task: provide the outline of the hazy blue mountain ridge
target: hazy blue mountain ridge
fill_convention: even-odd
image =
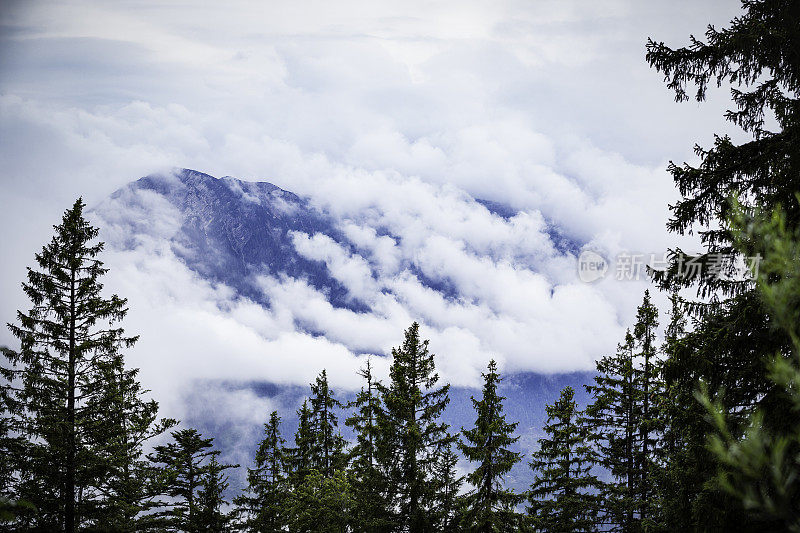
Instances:
[[[348,297],[348,290],[332,276],[324,262],[307,259],[298,253],[293,243],[292,232],[326,235],[353,252],[355,248],[337,228],[337,220],[314,207],[308,200],[267,182],[248,182],[229,177],[218,179],[198,171],[183,169],[169,175],[151,175],[133,182],[110,197],[122,205],[138,191],[153,193],[163,199],[180,214],[179,227],[169,239],[170,248],[190,269],[206,280],[230,286],[239,294],[269,308],[270,302],[254,282],[256,274],[282,275],[302,279],[326,295],[333,306],[362,312],[370,310],[363,303]],[[520,450],[527,451],[536,446],[536,440],[546,419],[544,405],[556,399],[562,387],[569,385],[576,389],[576,399],[581,406],[587,402],[582,385],[590,380],[593,374],[588,371],[567,374],[545,375],[527,373],[505,376],[501,391],[506,396],[507,420],[519,422]],[[247,443],[246,457],[252,457],[261,428],[253,427],[250,435],[242,435],[231,424],[198,409],[185,423],[213,436],[226,453],[238,446],[240,454],[243,438]],[[451,401],[444,417],[454,432],[471,425],[476,417],[469,396],[480,394],[479,389],[451,388]],[[261,396],[273,398],[283,405],[297,405],[308,392],[307,387],[274,385],[268,381],[223,384],[232,390],[245,387]],[[449,297],[457,297],[455,290],[444,281],[428,279],[412,265],[406,265],[424,284]],[[512,484],[522,490],[530,482],[525,461],[512,471]],[[516,212],[508,206],[494,202],[476,200],[493,213],[504,218],[512,217]],[[290,441],[296,426],[294,408],[282,411],[284,436]],[[559,249],[574,250],[578,245],[553,229],[548,231]],[[136,233],[132,223],[129,228],[122,227],[122,232]],[[402,340],[403,331],[397,331],[398,345]],[[308,330],[304,324],[297,324],[298,328]],[[196,394],[189,391],[189,401]],[[235,485],[243,480],[233,479]]]

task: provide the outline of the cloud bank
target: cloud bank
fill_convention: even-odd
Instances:
[[[62,210],[81,194],[94,206],[131,179],[178,166],[251,180],[266,180],[305,197],[337,219],[347,247],[320,234],[296,233],[292,239],[299,254],[322,263],[370,313],[336,309],[302,279],[277,278],[264,272],[257,283],[275,304],[268,310],[195,276],[162,241],[180,221],[155,197],[139,198],[139,210],[104,211],[104,237],[116,243],[115,223],[139,216],[134,247],[112,247],[106,258],[113,271],[107,287],[130,299],[132,310],[128,328],[143,338],[130,357],[172,412],[180,414],[183,391],[199,380],[269,380],[283,384],[306,383],[325,365],[341,388],[357,387],[352,372],[368,353],[383,353],[396,343],[412,319],[422,320],[446,379],[472,385],[491,354],[508,370],[551,372],[592,368],[594,358],[613,349],[645,285],[608,281],[589,286],[576,281],[572,244],[595,247],[611,255],[624,250],[656,253],[676,244],[663,228],[675,192],[664,170],[667,159],[691,158],[692,142],[708,142],[712,131],[722,131],[722,100],[702,106],[677,105],[643,59],[645,37],[684,43],[688,32],[701,33],[706,23],[724,23],[737,11],[735,3],[546,2],[370,3],[231,2],[227,4],[88,2],[8,2],[0,10],[0,157],[4,205],[0,221],[8,229],[0,275],[4,317],[27,305],[17,285]],[[505,218],[492,213],[473,198],[510,205],[518,214]],[[452,290],[449,295],[420,283],[422,275]],[[0,342],[13,342],[5,331]]]

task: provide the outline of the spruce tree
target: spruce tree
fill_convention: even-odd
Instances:
[[[645,290],[643,302],[637,309],[637,319],[633,332],[637,347],[636,355],[638,363],[635,369],[637,388],[640,392],[641,416],[638,429],[640,446],[638,460],[641,491],[638,497],[640,505],[639,515],[643,524],[652,524],[656,510],[653,506],[654,499],[654,480],[658,474],[657,469],[655,443],[657,436],[661,430],[657,407],[659,399],[663,392],[663,388],[659,370],[660,366],[657,356],[656,332],[658,325],[658,311],[651,301],[649,290]]]
[[[365,382],[355,399],[347,406],[355,411],[346,419],[345,424],[354,430],[356,441],[349,454],[349,469],[353,499],[352,517],[354,531],[366,533],[379,533],[385,531],[388,526],[386,516],[389,505],[386,496],[388,490],[386,476],[378,461],[377,443],[378,437],[378,418],[382,408],[373,374],[371,361],[367,359],[365,366],[358,372]]]
[[[652,530],[658,509],[654,506],[655,496],[655,480],[660,474],[661,465],[657,461],[656,443],[663,430],[659,409],[664,389],[661,377],[661,362],[657,357],[656,330],[658,326],[658,311],[651,301],[649,291],[645,291],[643,301],[637,310],[637,321],[632,332],[627,332],[625,343],[619,346],[617,354],[612,357],[604,357],[597,365],[598,375],[593,386],[587,386],[587,391],[593,395],[594,401],[587,409],[587,420],[598,446],[600,464],[608,470],[614,479],[604,485],[605,517],[622,531],[636,531],[643,528]]]
[[[18,411],[13,398],[13,390],[10,383],[12,376],[11,371],[0,365],[0,415],[0,496],[6,501],[12,500],[13,484],[13,476],[16,469],[14,459],[19,451],[17,445],[19,441],[15,436],[15,421],[13,416]],[[14,356],[12,350],[2,346],[0,351],[6,359]]]
[[[705,250],[696,256],[675,248],[668,270],[654,273],[657,283],[669,290],[694,286],[699,300],[685,302],[694,323],[683,348],[674,352],[666,367],[669,388],[695,391],[704,382],[712,402],[719,405],[733,439],[743,438],[750,425],[750,414],[760,409],[764,426],[777,434],[784,433],[797,419],[784,392],[769,376],[764,360],[777,354],[790,358],[792,342],[784,329],[774,327],[774,319],[752,282],[732,271],[730,258],[743,257],[730,221],[733,210],[730,197],[740,197],[744,211],[762,210],[767,213],[782,205],[788,230],[795,230],[800,224],[800,203],[795,196],[800,162],[800,67],[796,52],[800,47],[800,4],[794,0],[743,0],[743,13],[722,30],[709,26],[703,41],[690,36],[690,45],[676,49],[648,39],[647,62],[661,72],[678,102],[690,99],[690,85],[696,87],[695,100],[704,102],[709,86],[730,86],[734,108],[724,116],[751,137],[738,144],[728,136],[716,136],[711,148],[694,147],[700,163],[668,166],[682,198],[672,206],[668,229],[679,234],[699,232]],[[694,529],[756,531],[769,527],[719,490],[713,480],[722,464],[705,447],[708,428],[705,418],[697,415],[697,400],[687,394],[668,422],[673,433],[682,434],[698,459],[682,464],[683,472],[672,469],[677,486],[674,494],[683,500],[665,504],[678,511],[677,521],[690,509],[688,526]],[[703,268],[686,268],[690,262]]]
[[[313,470],[293,494],[290,499],[289,508],[291,519],[289,531],[293,533],[345,533],[350,530],[350,510],[354,504],[346,474],[341,470],[335,471],[331,477],[326,478],[320,472]]]
[[[312,467],[319,471],[326,478],[331,477],[335,470],[344,468],[346,461],[346,456],[344,452],[346,442],[339,432],[338,427],[338,418],[335,410],[341,407],[341,403],[335,398],[333,390],[329,386],[326,370],[324,368],[311,386],[311,395],[310,400],[312,411],[312,421],[314,437],[314,443],[312,457]]]
[[[287,508],[290,491],[287,473],[288,459],[285,448],[285,442],[280,433],[280,418],[274,410],[264,428],[264,436],[257,449],[255,457],[255,467],[248,470],[248,484],[243,495],[236,498],[235,502],[242,527],[247,531],[255,533],[272,533],[281,532],[288,523]]]
[[[597,480],[590,472],[594,460],[587,434],[574,400],[574,389],[565,386],[555,404],[546,406],[548,418],[544,430],[548,437],[539,439],[539,449],[533,453],[530,466],[535,476],[529,493],[530,507],[530,521],[535,531],[559,533],[564,532],[593,532],[599,530],[596,515],[596,495],[592,493],[597,485]]]
[[[27,527],[74,532],[83,524],[90,526],[103,517],[107,508],[104,491],[108,469],[131,460],[123,444],[124,426],[101,423],[108,414],[101,409],[115,384],[106,381],[109,368],[117,375],[125,372],[120,350],[132,346],[137,337],[127,337],[119,324],[127,312],[125,300],[115,296],[103,298],[101,278],[107,271],[98,257],[104,244],[95,240],[99,233],[83,216],[84,204],[80,198],[64,214],[52,240],[35,257],[38,269],[29,268],[23,289],[33,305],[28,312],[18,311],[16,324],[9,324],[10,332],[20,340],[20,350],[4,352],[9,364],[4,372],[18,387],[13,391],[18,429],[28,441],[24,460],[18,466],[17,497],[34,505],[37,512],[24,520]],[[122,418],[128,422],[133,413],[127,411]]]
[[[148,442],[176,424],[172,419],[157,420],[158,406],[156,400],[146,400],[142,397],[148,393],[137,380],[138,369],[125,369],[121,357],[117,356],[118,360],[101,366],[100,374],[105,385],[102,395],[92,400],[98,403],[93,411],[104,414],[95,423],[109,438],[97,446],[97,454],[104,459],[105,470],[99,488],[104,497],[98,504],[94,529],[128,532],[146,530],[151,520],[150,511],[160,506],[162,502],[158,498],[157,472],[144,455],[144,448]]]
[[[165,530],[192,533],[203,531],[203,521],[208,515],[210,510],[209,505],[215,503],[214,497],[215,483],[222,483],[221,473],[225,470],[239,465],[217,464],[216,458],[221,452],[213,449],[213,438],[204,438],[194,429],[185,429],[171,432],[173,441],[163,445],[156,446],[149,459],[160,468],[163,482],[162,492],[171,499],[165,510],[159,512],[154,518],[160,518]]]
[[[439,458],[434,470],[435,490],[436,494],[434,508],[435,531],[442,533],[455,533],[464,531],[463,523],[466,510],[466,500],[460,493],[464,478],[458,475],[456,467],[458,460],[458,456],[452,449],[452,445],[448,441],[443,450],[439,452]]]
[[[698,461],[707,460],[707,453],[702,439],[706,427],[695,424],[691,426],[700,432],[693,436],[683,431],[683,427],[674,421],[682,419],[687,420],[693,416],[698,420],[704,417],[702,406],[694,400],[695,388],[688,380],[674,379],[672,362],[680,358],[680,352],[693,349],[686,342],[688,323],[680,297],[674,292],[671,296],[670,321],[665,330],[664,342],[661,347],[662,359],[660,370],[663,381],[663,392],[657,398],[656,412],[662,432],[659,436],[656,457],[660,466],[654,480],[655,497],[654,502],[654,530],[659,531],[689,530],[693,528],[692,498],[686,489],[692,484],[685,478],[699,469]]]
[[[233,469],[234,465],[221,465],[217,460],[216,456],[212,456],[206,466],[198,494],[198,509],[195,530],[210,533],[227,533],[229,529],[230,518],[224,509],[227,503],[224,499],[223,493],[229,486],[228,479],[224,472],[228,467]]]
[[[765,258],[757,276],[757,287],[775,326],[790,338],[794,351],[788,358],[779,352],[766,362],[769,377],[792,407],[794,421],[782,431],[776,431],[764,423],[769,405],[761,405],[751,415],[744,437],[738,437],[731,429],[720,401],[714,402],[709,398],[707,389],[698,395],[713,422],[715,430],[710,437],[710,450],[721,465],[715,480],[722,489],[741,503],[752,519],[760,525],[763,531],[800,531],[800,230],[787,228],[785,214],[776,208],[772,213],[761,211],[750,213],[739,210],[732,221],[736,234],[736,244],[745,252],[757,251]]]
[[[0,531],[7,531],[6,525],[17,521],[19,514],[26,511],[32,511],[31,507],[18,499],[15,477],[19,470],[19,463],[26,455],[26,440],[19,434],[19,421],[20,405],[15,399],[15,391],[12,385],[13,372],[4,366],[0,366],[0,416],[0,481]],[[7,361],[16,355],[8,347],[0,347],[0,351]]]
[[[465,519],[467,531],[482,532],[510,532],[519,530],[520,518],[515,508],[525,498],[504,487],[505,476],[509,473],[513,466],[521,460],[520,454],[509,448],[520,439],[512,435],[518,424],[506,422],[503,407],[504,397],[499,395],[497,389],[501,379],[497,371],[497,363],[493,360],[488,365],[487,372],[482,374],[485,380],[481,400],[472,399],[473,407],[477,413],[477,417],[474,428],[467,430],[462,429],[462,439],[458,446],[467,459],[478,464],[476,469],[467,475],[467,479],[474,488],[468,495],[466,501],[467,513]]]
[[[433,481],[433,474],[442,452],[455,440],[448,432],[448,425],[439,420],[449,400],[448,396],[449,386],[436,387],[439,377],[435,371],[434,356],[428,349],[428,341],[419,339],[419,325],[415,322],[406,330],[403,345],[392,350],[393,361],[390,370],[390,381],[388,385],[378,385],[384,406],[379,418],[379,448],[380,462],[386,469],[393,505],[393,530],[415,533],[433,531],[435,524],[434,506],[437,498],[436,485]]]
[[[313,466],[313,459],[315,443],[315,435],[313,425],[313,414],[311,410],[308,406],[308,400],[304,400],[301,408],[297,410],[298,422],[298,428],[295,434],[295,447],[288,450],[288,456],[290,468],[289,477],[289,483],[292,491],[297,491],[304,481],[306,476],[311,473]]]
[[[641,530],[640,512],[642,507],[642,479],[639,460],[642,456],[639,452],[641,419],[640,392],[634,360],[635,341],[633,335],[628,330],[624,343],[619,345],[615,356],[605,356],[598,362],[594,385],[586,385],[586,390],[593,396],[593,401],[586,409],[586,424],[590,432],[587,436],[594,441],[597,451],[597,463],[611,474],[612,480],[601,484],[601,499],[603,503],[603,520],[615,531],[628,533]]]

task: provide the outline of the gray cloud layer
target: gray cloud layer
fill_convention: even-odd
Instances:
[[[174,224],[166,207],[147,204],[147,216],[158,213],[157,227],[133,252],[112,251],[107,259],[114,268],[110,287],[132,300],[131,330],[144,336],[132,359],[162,389],[212,376],[233,379],[256,377],[288,383],[307,382],[322,364],[332,367],[339,384],[353,386],[351,369],[360,362],[355,352],[387,350],[410,319],[421,318],[428,326],[447,378],[470,385],[491,352],[513,370],[557,371],[591,367],[594,358],[613,347],[641,295],[643,284],[608,282],[590,286],[576,282],[572,258],[556,250],[545,227],[549,223],[574,240],[613,253],[623,250],[658,252],[675,243],[663,230],[668,202],[677,196],[664,169],[666,160],[690,158],[692,142],[708,142],[712,131],[721,131],[724,97],[702,106],[674,104],[660,77],[643,62],[646,36],[679,43],[711,22],[722,25],[737,11],[735,2],[454,2],[432,3],[229,2],[222,4],[75,1],[4,3],[0,44],[0,144],[4,209],[0,215],[6,234],[0,278],[3,317],[25,304],[17,283],[61,211],[80,193],[94,206],[115,189],[136,177],[176,166],[195,168],[215,175],[268,180],[335,214],[359,253],[350,253],[320,235],[295,234],[298,253],[323,261],[355,298],[366,300],[375,311],[369,315],[336,310],[302,281],[262,277],[261,286],[278,304],[269,312],[245,301],[232,302],[227,288],[211,286],[180,265],[159,239]],[[457,285],[462,301],[452,302],[422,286],[400,267],[409,258],[429,276]],[[470,197],[506,202],[522,212],[508,221],[491,215]],[[293,330],[292,323],[300,319],[316,325],[327,337],[315,339]],[[375,232],[382,226],[403,237],[399,242]]]

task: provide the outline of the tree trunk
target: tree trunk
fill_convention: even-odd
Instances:
[[[75,302],[75,271],[74,267],[71,271],[70,302],[69,334],[68,375],[67,424],[67,446],[65,492],[65,503],[64,526],[66,533],[75,533],[75,466],[76,445],[75,430],[75,389],[76,375],[75,331],[76,327],[75,312],[76,307]]]
[[[648,456],[649,426],[648,428],[650,418],[649,411],[649,404],[650,364],[650,354],[649,329],[646,333],[646,346],[644,347],[645,355],[644,382],[643,387],[644,393],[644,397],[642,433],[643,447],[642,466],[641,493],[640,495],[642,503],[640,513],[640,518],[643,522],[646,518],[647,512],[648,486]]]

